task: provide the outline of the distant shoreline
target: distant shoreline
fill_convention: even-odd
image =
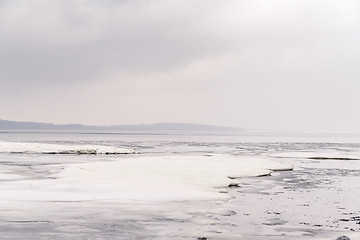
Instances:
[[[247,130],[243,128],[228,127],[208,125],[187,123],[164,123],[148,124],[126,125],[97,126],[77,124],[55,124],[51,123],[29,122],[21,122],[4,120],[0,120],[0,131],[42,131],[40,132],[49,131],[62,131],[60,132],[69,131],[75,131],[88,132],[95,133],[99,131],[103,132],[136,133],[219,133],[243,133]]]

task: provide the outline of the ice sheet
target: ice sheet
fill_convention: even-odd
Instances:
[[[41,201],[97,201],[101,200],[122,202],[151,201],[174,201],[197,200],[220,200],[230,198],[224,190],[231,184],[237,184],[241,182],[241,177],[264,175],[269,173],[273,170],[291,169],[291,166],[264,158],[243,158],[225,155],[217,156],[196,156],[140,157],[114,158],[114,161],[102,161],[87,163],[65,165],[64,169],[59,173],[52,175],[52,179],[10,181],[1,185],[2,200]]]
[[[31,142],[8,142],[0,141],[0,153],[29,153],[52,154],[130,154],[135,152],[131,149],[127,149],[116,147],[111,146],[93,145],[71,145],[51,144]]]

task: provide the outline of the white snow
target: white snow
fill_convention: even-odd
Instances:
[[[116,161],[102,161],[89,163],[71,164],[66,165],[63,171],[53,175],[54,179],[27,180],[4,182],[0,188],[2,200],[17,201],[94,201],[99,200],[133,203],[137,202],[201,200],[223,200],[229,197],[224,190],[232,183],[241,183],[241,177],[256,176],[269,173],[273,170],[289,169],[291,166],[261,158],[244,158],[225,155],[218,155],[214,156],[196,156],[140,157],[114,158]]]
[[[131,149],[127,149],[110,146],[94,145],[69,145],[55,144],[51,144],[32,142],[8,142],[0,141],[0,153],[29,153],[36,154],[34,153],[45,154],[130,154],[135,152]]]

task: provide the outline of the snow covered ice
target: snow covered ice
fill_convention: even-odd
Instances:
[[[346,233],[351,239],[357,239],[360,230],[356,220],[360,213],[360,207],[355,199],[360,191],[359,181],[360,161],[355,160],[360,147],[357,143],[337,143],[259,142],[250,137],[246,142],[243,137],[225,136],[177,136],[77,135],[47,135],[38,142],[34,141],[38,135],[11,135],[9,140],[0,139],[0,201],[1,205],[0,228],[4,239],[168,239],[196,239],[200,237],[211,239],[318,239],[333,239]],[[23,141],[27,136],[31,141]],[[97,154],[88,154],[95,150]],[[139,154],[121,154],[135,152]]]
[[[59,172],[51,175],[52,179],[34,180],[25,180],[13,182],[2,198],[14,201],[20,200],[39,201],[63,201],[98,200],[110,200],[122,202],[143,201],[169,201],[223,199],[228,197],[220,191],[232,184],[238,184],[241,177],[264,175],[268,174],[274,170],[290,169],[291,166],[264,159],[246,159],[222,155],[223,156],[149,157],[123,158],[110,161],[98,161],[89,163],[71,164],[67,165]]]
[[[55,144],[51,144],[31,142],[0,142],[0,153],[29,153],[52,154],[130,154],[135,152],[131,149],[127,149],[116,147],[111,146],[91,145],[73,145]]]

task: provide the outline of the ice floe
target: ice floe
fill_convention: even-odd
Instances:
[[[230,198],[224,190],[231,184],[237,184],[241,186],[241,177],[257,176],[267,174],[274,170],[281,170],[292,169],[289,165],[263,158],[243,158],[226,155],[214,156],[176,156],[146,157],[142,156],[121,158],[117,158],[113,161],[104,161],[64,165],[64,170],[52,175],[53,179],[28,180],[4,182],[1,188],[3,198],[12,201],[18,200],[25,201],[100,201],[133,202],[166,201],[207,200],[218,200]]]

